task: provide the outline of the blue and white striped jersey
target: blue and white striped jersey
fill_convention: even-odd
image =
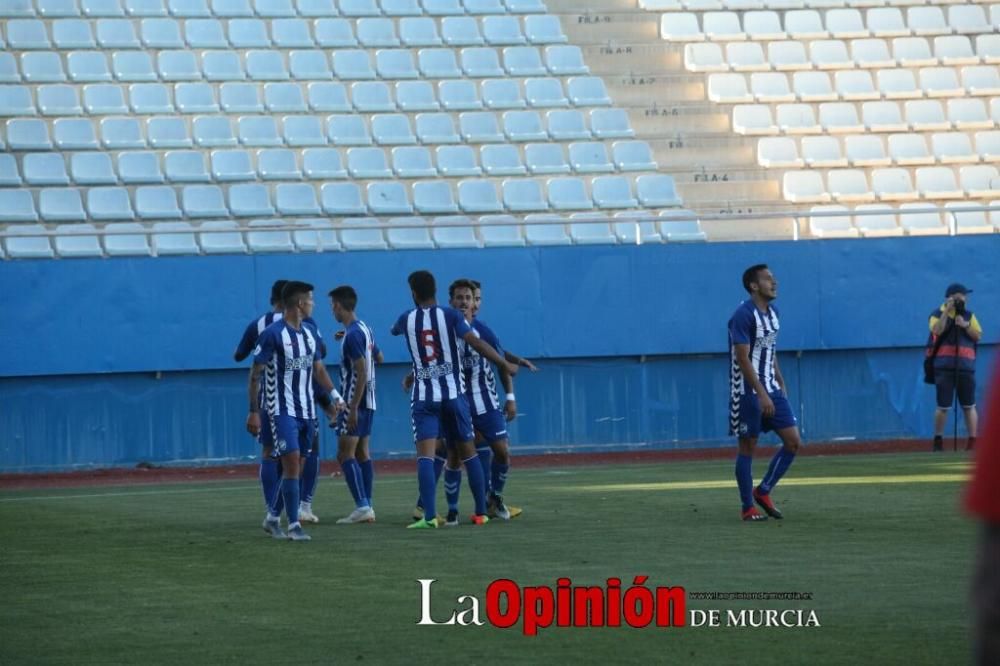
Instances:
[[[737,344],[749,344],[749,359],[756,370],[758,378],[768,393],[781,391],[775,377],[776,340],[780,326],[778,310],[770,304],[766,312],[759,311],[751,299],[742,302],[733,315],[728,324],[731,365],[731,396],[736,397],[743,395],[748,388],[738,363],[735,348]]]
[[[342,358],[340,370],[341,386],[341,393],[344,400],[350,404],[357,389],[364,392],[358,407],[376,410],[375,384],[375,358],[378,353],[378,348],[375,342],[373,334],[368,326],[362,320],[355,320],[346,328],[342,343]],[[365,387],[357,387],[357,375],[354,369],[354,364],[357,360],[363,358],[365,363],[367,379]]]
[[[283,312],[270,311],[249,323],[234,354],[238,362],[242,361],[253,351],[262,332],[273,323],[283,318]],[[326,358],[326,348],[317,324],[311,317],[303,319],[303,323],[308,324],[313,327],[314,331],[319,337],[319,347],[320,353],[319,358]]]
[[[458,341],[472,330],[460,312],[452,308],[435,305],[424,308],[416,308],[401,315],[391,330],[392,336],[404,335],[413,364],[414,382],[411,397],[413,401],[441,402],[458,398],[464,393],[463,376]]]
[[[304,322],[301,329],[296,330],[283,321],[277,321],[263,331],[258,339],[254,354],[254,363],[264,365],[264,408],[271,417],[282,415],[311,420],[316,418],[314,400],[313,365],[318,356],[319,337],[315,328]]]
[[[496,390],[496,379],[491,363],[463,340],[460,344],[463,355],[463,371],[465,383],[466,393],[470,400],[470,406],[475,414],[480,415],[492,410],[498,410],[500,405]],[[476,318],[472,323],[473,333],[493,347],[502,357],[503,353],[498,337],[488,326]]]

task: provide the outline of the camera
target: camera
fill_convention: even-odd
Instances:
[[[965,302],[957,298],[954,302],[954,310],[956,316],[963,316],[966,311]]]

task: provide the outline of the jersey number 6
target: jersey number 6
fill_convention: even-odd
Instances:
[[[434,330],[423,330],[421,333],[421,341],[424,348],[424,360],[428,362],[437,360],[438,356],[437,352],[438,344],[437,336]]]

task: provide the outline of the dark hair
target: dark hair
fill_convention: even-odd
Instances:
[[[478,281],[470,279],[469,282],[471,282],[475,290],[476,289],[481,289],[481,283]]]
[[[472,280],[461,278],[454,281],[449,287],[449,299],[454,298],[455,291],[459,289],[468,289],[473,293],[475,289],[475,284]]]
[[[356,307],[358,299],[355,291],[351,286],[345,285],[337,287],[329,292],[329,297],[335,302],[348,311],[353,312]]]
[[[306,295],[314,289],[313,285],[303,282],[302,281],[289,281],[282,290],[282,299],[283,305],[287,308],[297,306],[299,299]]]
[[[408,283],[415,296],[418,301],[427,301],[433,299],[436,293],[436,284],[434,276],[428,271],[424,270],[420,270],[410,274],[408,278]]]
[[[288,282],[288,280],[280,279],[274,282],[271,288],[270,304],[275,305],[282,301],[282,293],[283,289]]]
[[[752,294],[750,286],[753,283],[757,282],[759,272],[768,269],[767,264],[757,264],[750,267],[744,271],[742,279],[743,285],[746,291]]]

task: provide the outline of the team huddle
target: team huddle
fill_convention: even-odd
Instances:
[[[261,444],[260,480],[266,508],[263,530],[277,539],[310,540],[300,522],[320,522],[311,509],[319,472],[317,405],[323,411],[338,434],[337,458],[355,506],[338,524],[374,523],[374,468],[369,446],[376,411],[375,368],[384,360],[371,329],[355,314],[359,296],[351,286],[340,286],[328,292],[333,315],[344,328],[335,335],[341,345],[339,392],[325,369],[326,344],[313,317],[313,286],[303,282],[278,280],[271,289],[272,311],[251,322],[233,356],[237,363],[254,354],[248,389],[249,413],[245,427]],[[464,468],[474,503],[471,524],[484,525],[492,518],[509,520],[522,512],[506,503],[503,496],[511,463],[507,423],[518,415],[512,379],[520,367],[537,368],[530,362],[502,349],[498,336],[478,316],[482,300],[481,284],[459,278],[449,286],[449,308],[437,304],[435,277],[427,271],[416,271],[407,278],[415,307],[399,316],[390,333],[403,338],[413,366],[403,383],[411,396],[411,422],[417,454],[418,499],[409,530],[459,525],[459,492]],[[778,312],[771,303],[776,298],[777,282],[766,265],[759,264],[744,271],[743,286],[751,296],[734,313],[728,324],[731,371],[730,434],[739,438],[735,472],[744,522],[783,518],[769,495],[790,466],[802,442],[777,361]],[[774,430],[783,442],[759,485],[753,486],[751,464],[759,433]],[[437,485],[443,473],[448,515],[439,516],[436,504]],[[502,406],[497,391],[497,373],[506,395]],[[286,514],[287,532],[281,528],[280,514]]]
[[[317,405],[325,413],[338,434],[337,458],[356,508],[338,523],[367,523],[375,521],[373,500],[374,466],[368,449],[376,407],[375,368],[383,359],[371,329],[355,314],[358,297],[352,286],[341,286],[328,292],[334,317],[344,328],[335,335],[341,344],[339,392],[325,369],[326,345],[313,317],[313,286],[303,282],[278,280],[272,287],[270,311],[249,324],[233,356],[237,363],[254,354],[248,389],[249,411],[245,427],[261,444],[260,480],[266,509],[263,529],[276,539],[309,540],[300,522],[320,522],[311,509],[319,472]],[[423,529],[459,525],[458,502],[463,464],[475,506],[470,522],[482,526],[492,517],[508,520],[522,511],[506,505],[502,496],[511,462],[506,423],[517,415],[512,377],[521,366],[537,370],[531,362],[503,350],[495,333],[476,317],[482,301],[481,285],[471,280],[456,280],[449,289],[450,307],[437,306],[434,276],[419,270],[408,277],[415,308],[401,315],[391,333],[404,337],[414,367],[403,383],[411,392],[411,418],[418,455],[419,498],[412,528]],[[448,514],[444,519],[436,511],[436,486],[444,471]],[[497,367],[506,394],[502,409],[496,389],[496,375],[491,364]],[[287,531],[281,529],[280,514],[286,514]]]

